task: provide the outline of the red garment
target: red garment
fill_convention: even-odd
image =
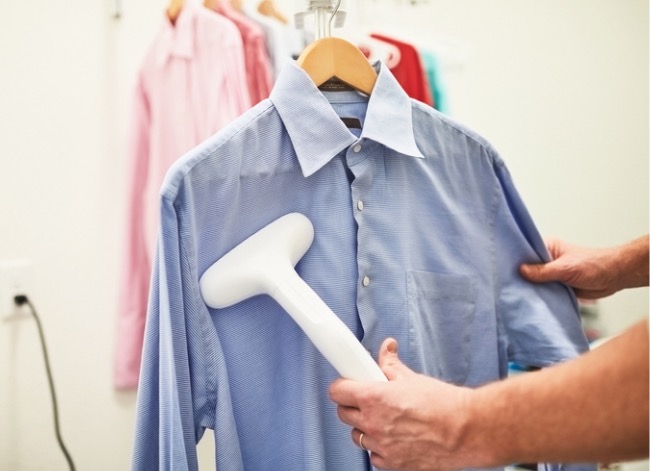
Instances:
[[[419,54],[416,48],[412,45],[384,35],[373,33],[371,37],[393,45],[399,49],[401,57],[399,62],[391,71],[406,93],[411,97],[427,104],[433,107],[433,100],[425,69],[423,65]]]

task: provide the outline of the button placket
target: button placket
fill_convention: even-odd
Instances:
[[[359,141],[351,147],[351,151],[355,154],[359,154],[363,148],[363,144]],[[363,211],[364,207],[364,203],[362,199],[360,197],[356,197],[358,195],[352,195],[354,196],[356,200],[356,207],[358,211]]]
[[[364,232],[363,212],[366,208],[366,204],[363,199],[367,189],[367,183],[366,178],[355,178],[352,184],[351,191],[352,203],[356,209],[354,216],[356,220],[359,233]],[[366,159],[365,152],[369,150],[366,146],[367,143],[358,142],[349,147],[348,153],[348,164],[354,174],[356,169],[362,174],[365,172],[356,166],[363,166]],[[371,283],[370,276],[363,274],[368,271],[365,261],[365,257],[364,247],[359,246],[357,254],[357,264],[359,272],[359,282],[361,289],[369,288]],[[357,302],[362,302],[360,298]]]

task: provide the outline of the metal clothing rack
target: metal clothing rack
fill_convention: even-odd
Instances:
[[[296,28],[300,29],[304,29],[305,25],[305,18],[313,14],[315,18],[315,40],[331,36],[332,22],[334,23],[334,27],[341,27],[345,24],[346,12],[339,9],[342,0],[307,0],[307,7],[306,11],[299,12],[295,14],[294,19]]]

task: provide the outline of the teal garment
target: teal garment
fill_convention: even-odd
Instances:
[[[431,93],[434,101],[434,108],[439,111],[446,114],[450,114],[450,110],[448,101],[448,97],[445,84],[443,77],[442,68],[438,59],[431,51],[419,49],[419,51],[422,62],[424,66],[428,82],[431,89]]]

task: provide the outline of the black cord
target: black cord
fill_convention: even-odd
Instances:
[[[39,316],[37,314],[36,310],[29,299],[24,295],[18,295],[14,297],[14,301],[17,306],[21,306],[25,304],[29,307],[37,325],[42,348],[52,401],[55,430],[57,441],[67,461],[71,471],[75,471],[75,466],[71,456],[63,442],[62,436],[60,430],[58,408],[52,373],[50,368],[49,357],[47,350],[45,339]]]

